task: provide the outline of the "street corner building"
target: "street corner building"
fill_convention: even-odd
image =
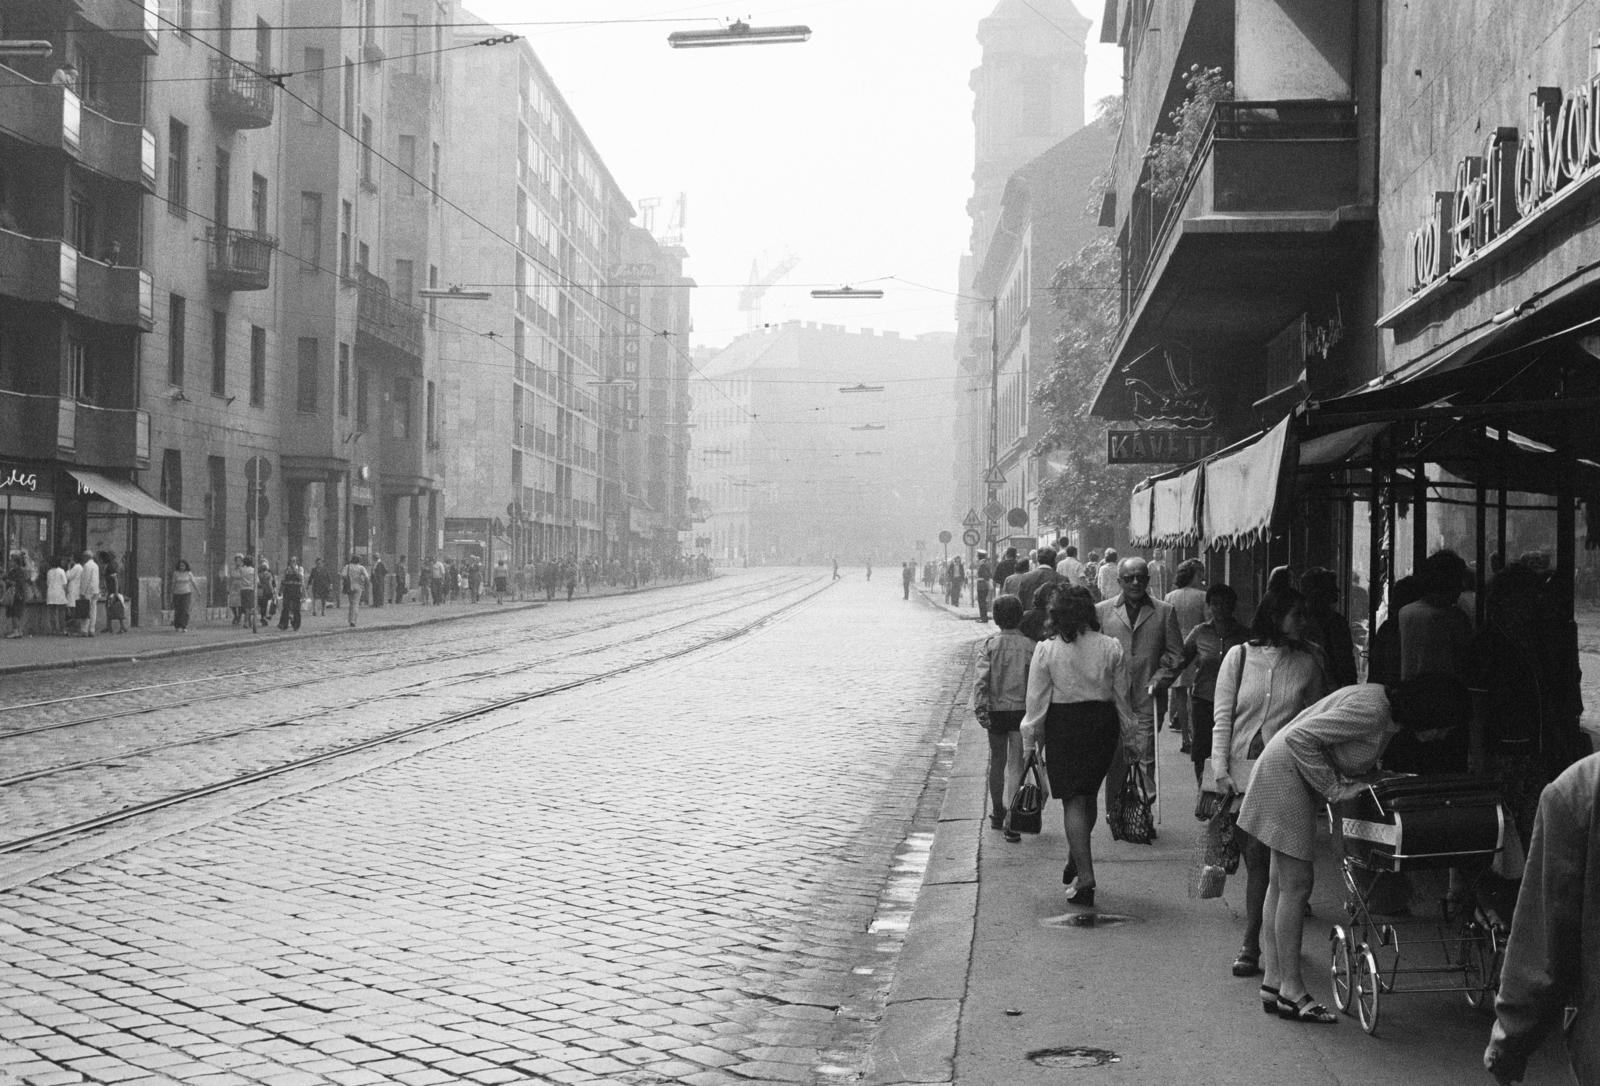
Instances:
[[[1092,407],[1112,428],[1109,457],[1156,465],[1130,498],[1127,541],[1201,557],[1252,606],[1274,566],[1323,566],[1340,573],[1343,609],[1364,626],[1384,608],[1388,588],[1441,546],[1457,550],[1473,567],[1481,590],[1498,555],[1554,568],[1580,594],[1594,594],[1594,499],[1600,496],[1600,432],[1582,420],[1600,401],[1600,342],[1593,316],[1600,286],[1600,235],[1589,207],[1600,184],[1600,127],[1588,40],[1600,22],[1600,4],[1387,5],[1363,0],[1244,0],[1158,4],[1109,0],[1101,40],[1121,47],[1128,95],[1103,220],[1115,229],[1120,258],[1120,326]]]

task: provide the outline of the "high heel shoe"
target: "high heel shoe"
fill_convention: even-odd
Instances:
[[[1068,904],[1085,907],[1093,907],[1095,899],[1095,886],[1085,887],[1074,885],[1068,888],[1066,897]]]
[[[1278,1002],[1280,993],[1278,988],[1262,984],[1259,992],[1263,1012],[1269,1015],[1276,1015]]]

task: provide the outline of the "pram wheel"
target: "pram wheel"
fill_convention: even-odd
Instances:
[[[1346,1014],[1350,1013],[1353,987],[1353,964],[1349,932],[1341,925],[1335,925],[1330,931],[1330,976],[1332,995],[1337,1009]]]
[[[1467,1004],[1476,1009],[1492,1009],[1498,986],[1502,951],[1498,938],[1493,930],[1474,920],[1464,925],[1460,944],[1464,991]]]
[[[1381,980],[1374,955],[1364,943],[1357,952],[1355,964],[1356,969],[1354,999],[1358,1019],[1364,1031],[1370,1035],[1375,1034],[1379,1019],[1381,986]]]

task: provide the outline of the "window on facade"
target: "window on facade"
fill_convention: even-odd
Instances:
[[[394,423],[394,435],[399,438],[408,439],[412,437],[412,385],[410,379],[398,378],[395,382],[393,395]]]
[[[369,417],[370,371],[365,367],[358,366],[356,374],[355,401],[356,429],[363,432],[368,429]]]
[[[69,197],[68,216],[68,242],[81,253],[91,256],[95,255],[94,244],[94,209],[86,193],[80,190],[74,189]]]
[[[256,24],[255,45],[256,66],[259,71],[266,72],[272,69],[271,26],[258,17]]]
[[[315,192],[301,192],[299,251],[302,270],[314,273],[321,270],[322,210],[322,195]]]
[[[251,406],[264,406],[265,400],[267,340],[266,330],[258,326],[252,326],[250,344],[250,388],[249,397]]]
[[[211,347],[212,354],[211,377],[211,391],[214,396],[227,396],[227,335],[226,312],[219,310],[212,310]]]
[[[419,54],[421,50],[419,19],[418,15],[413,13],[403,13],[401,17],[402,27],[401,32],[402,52],[406,66],[405,72],[414,75],[419,73]]]
[[[180,216],[186,216],[188,196],[188,127],[179,121],[169,118],[167,158],[167,201],[169,211]]]
[[[415,175],[417,167],[416,154],[416,137],[412,135],[399,135],[398,140],[398,165],[397,192],[402,195],[415,195]]]
[[[392,296],[404,303],[410,304],[415,290],[414,272],[414,261],[397,259],[394,264],[394,282],[392,286]]]
[[[427,381],[425,392],[425,438],[429,448],[437,448],[435,384],[431,381]]]
[[[356,86],[356,66],[347,56],[343,62],[343,127],[348,131],[354,130],[355,125],[357,88]]]
[[[182,458],[180,449],[164,449],[159,484],[159,497],[162,502],[173,509],[182,510],[183,500]],[[162,543],[167,552],[162,561],[162,568],[172,568],[180,554],[181,540],[181,520],[167,520],[162,522]]]
[[[373,123],[370,116],[363,114],[361,118],[360,131],[361,153],[361,181],[366,185],[370,186],[374,184],[374,177],[373,168],[374,156],[372,144],[373,134]]]
[[[186,298],[172,293],[169,297],[168,334],[168,365],[169,383],[173,386],[181,388],[184,382],[186,325]]]
[[[304,122],[315,125],[322,123],[322,114],[325,110],[325,79],[326,55],[324,49],[308,47],[304,51],[303,74],[301,78],[302,97],[306,100],[301,109],[301,117]]]
[[[369,270],[370,264],[369,262],[370,254],[369,246],[364,242],[359,242],[357,248],[357,254],[356,265],[358,274],[364,274]]]
[[[339,242],[339,274],[345,278],[349,278],[351,274],[351,241],[353,217],[353,208],[350,201],[341,201],[341,216]]]
[[[350,346],[341,342],[338,347],[338,357],[336,378],[337,382],[336,396],[337,402],[337,413],[339,417],[348,418],[350,413]]]
[[[67,395],[74,400],[83,401],[89,399],[89,382],[87,348],[82,341],[69,336],[67,340]]]
[[[301,413],[317,413],[319,400],[319,340],[313,337],[301,337],[298,341],[297,408]]]
[[[268,227],[268,180],[260,174],[252,174],[251,207],[253,229],[258,232],[265,233]]]

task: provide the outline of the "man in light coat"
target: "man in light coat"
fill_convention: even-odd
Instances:
[[[81,627],[83,635],[91,637],[96,636],[98,629],[101,588],[100,569],[91,552],[84,550],[80,556],[81,569],[78,587],[78,597],[89,600],[89,615]]]
[[[1155,752],[1154,740],[1159,694],[1163,695],[1176,678],[1182,659],[1182,640],[1175,608],[1151,597],[1148,591],[1149,573],[1145,559],[1131,556],[1115,566],[1119,593],[1096,605],[1101,632],[1118,640],[1122,645],[1130,688],[1128,694],[1137,719],[1136,734],[1122,736],[1122,744],[1111,765],[1105,784],[1108,812],[1116,803],[1128,773],[1124,750],[1133,751],[1144,768],[1146,783],[1153,787]]]

